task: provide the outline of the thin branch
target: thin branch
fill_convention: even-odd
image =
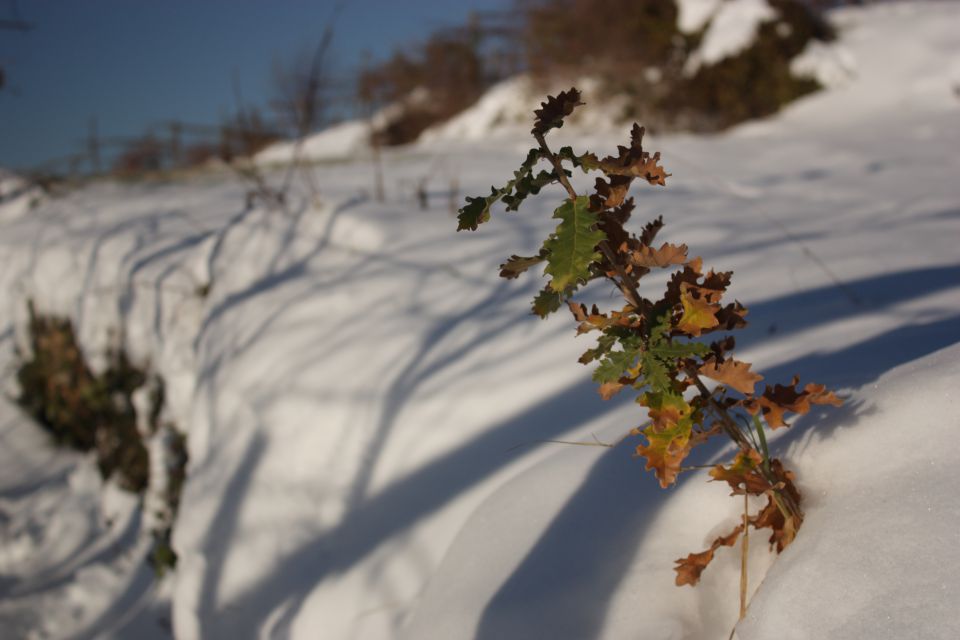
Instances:
[[[515,450],[526,446],[530,446],[536,444],[548,443],[581,446],[587,446],[609,448],[615,448],[627,439],[633,431],[633,429],[625,434],[619,439],[612,443],[601,442],[594,434],[590,434],[594,442],[576,441],[572,441],[556,439],[542,439],[529,441],[520,443],[511,447],[506,450],[507,452]]]
[[[749,504],[748,493],[744,491],[743,531],[741,549],[741,565],[740,588],[740,614],[739,619],[743,620],[746,614],[747,604],[748,576],[749,530],[749,519],[748,514]]]
[[[534,132],[533,134],[542,151],[554,168],[560,182],[567,192],[571,200],[576,200],[578,196],[573,188],[559,159],[549,148],[542,133]]]

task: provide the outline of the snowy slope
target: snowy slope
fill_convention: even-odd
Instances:
[[[371,201],[372,169],[363,161],[314,169],[324,205],[295,193],[288,213],[244,205],[244,186],[225,176],[169,184],[97,185],[30,206],[25,193],[0,204],[0,363],[9,373],[28,301],[74,318],[82,342],[95,357],[121,329],[134,356],[167,379],[170,417],[188,432],[189,475],[173,542],[181,558],[175,575],[155,586],[143,580],[144,535],[129,500],[101,488],[89,460],[38,445],[32,426],[4,404],[0,456],[0,628],[41,637],[141,637],[171,629],[178,638],[288,637],[299,638],[727,638],[736,618],[737,557],[721,552],[696,589],[673,587],[672,560],[702,546],[736,517],[739,504],[694,473],[672,491],[662,491],[631,456],[630,442],[615,450],[536,443],[549,438],[615,440],[643,417],[628,399],[602,403],[577,358],[586,345],[563,316],[542,323],[527,313],[537,278],[508,282],[495,276],[505,256],[534,249],[552,226],[548,196],[518,214],[502,214],[478,233],[455,233],[445,191],[454,180],[462,198],[507,179],[529,143],[523,138],[484,139],[480,122],[478,140],[459,144],[447,137],[386,155],[387,202]],[[664,239],[684,241],[710,265],[735,271],[731,293],[751,308],[751,326],[738,341],[743,356],[773,382],[798,374],[840,388],[849,399],[843,408],[806,416],[773,444],[798,472],[808,519],[796,543],[776,562],[759,542],[753,545],[751,584],[757,591],[739,637],[854,638],[956,637],[956,537],[960,520],[945,473],[958,462],[946,430],[956,425],[957,344],[960,340],[960,270],[955,249],[960,225],[960,103],[957,98],[960,4],[915,3],[842,12],[842,54],[857,65],[847,84],[799,102],[775,118],[714,137],[677,136],[649,141],[673,176],[664,190],[638,189],[637,223],[661,213],[667,222]],[[603,153],[623,140],[573,126],[558,137]],[[409,187],[427,176],[432,208],[416,208]]]
[[[343,160],[363,155],[369,150],[370,124],[362,120],[350,120],[335,125],[307,137],[300,143],[293,141],[284,141],[273,144],[257,154],[254,159],[257,164],[266,165],[289,163],[296,153],[302,161],[322,161]]]

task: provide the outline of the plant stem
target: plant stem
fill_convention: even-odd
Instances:
[[[743,450],[749,450],[753,448],[727,410],[715,400],[710,392],[700,378],[696,370],[688,366],[686,373],[694,383],[728,436]],[[798,523],[802,522],[803,516],[798,506],[790,496],[773,487],[779,482],[770,470],[769,465],[763,464],[760,470],[764,477],[771,486],[771,494],[772,498],[785,519],[795,519]]]
[[[719,404],[702,381],[695,368],[689,367],[685,372],[697,387],[700,393],[729,437],[743,450],[756,450],[730,415],[726,408]],[[605,238],[598,246],[608,262],[615,270],[619,279],[607,275],[621,291],[626,299],[635,309],[639,308],[641,298],[635,284],[626,273]],[[559,181],[573,202],[577,199],[578,195],[569,180],[560,160],[550,149],[543,134],[534,132],[534,136],[543,154],[553,167]],[[802,522],[802,513],[793,499],[775,488],[770,488],[772,498],[785,519],[794,519],[798,522]],[[769,465],[764,464],[761,470],[765,479],[774,487],[778,482],[769,469]]]
[[[544,135],[540,133],[534,132],[534,136],[540,148],[548,160],[554,168],[560,182],[567,192],[571,200],[576,200],[578,196],[568,179],[560,161],[549,148],[546,142]]]
[[[745,490],[744,495],[743,532],[741,550],[740,602],[740,614],[739,619],[742,620],[746,615],[747,601],[748,577],[747,572],[748,568],[749,536],[748,499],[748,495]]]

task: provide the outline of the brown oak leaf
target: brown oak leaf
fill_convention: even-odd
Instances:
[[[624,384],[617,382],[604,382],[598,388],[598,392],[602,399],[607,400],[611,399],[614,396],[624,387]]]
[[[720,327],[728,331],[734,330],[748,326],[745,317],[749,311],[738,300],[723,307],[717,314],[717,319]]]
[[[768,385],[760,397],[746,398],[742,405],[747,411],[754,415],[761,411],[764,419],[772,429],[789,426],[784,419],[784,413],[789,412],[800,414],[805,414],[809,411],[811,403],[816,404],[830,404],[838,407],[843,403],[834,393],[827,391],[824,385],[808,383],[802,391],[797,391],[796,386],[799,382],[799,378],[795,376],[790,385],[783,385],[777,384],[772,387]]]
[[[614,208],[620,206],[625,200],[633,179],[632,177],[615,175],[610,177],[609,182],[601,178],[596,178],[595,187],[596,193],[592,195],[590,201],[592,210],[597,211],[604,209]]]
[[[565,117],[570,115],[576,107],[582,105],[580,92],[575,87],[562,92],[555,96],[548,96],[547,100],[541,103],[541,108],[534,110],[535,122],[532,132],[536,135],[545,135],[550,129],[562,127]]]
[[[755,516],[749,520],[755,528],[770,528],[772,532],[769,541],[780,552],[794,540],[797,531],[802,523],[803,515],[801,511],[791,518],[785,518],[782,510],[778,507],[772,493],[768,490],[767,495],[768,501],[764,508]],[[794,484],[794,474],[786,470],[779,459],[771,459],[770,464],[770,470],[777,481],[777,485],[781,494],[790,498],[796,506],[802,502],[800,493]]]
[[[670,176],[659,163],[660,159],[659,151],[652,155],[642,150],[642,140],[645,129],[634,123],[631,133],[631,147],[618,146],[618,156],[609,156],[599,161],[599,167],[608,175],[618,175],[642,178],[651,184],[664,186],[666,178]]]
[[[699,370],[701,374],[709,378],[720,382],[744,394],[752,394],[756,383],[764,378],[760,375],[750,371],[752,364],[730,358],[718,365],[715,359],[709,359]]]
[[[694,419],[694,408],[679,394],[645,393],[638,402],[647,408],[652,423],[641,431],[647,441],[646,445],[637,445],[636,454],[647,459],[646,469],[654,471],[662,488],[666,488],[675,482],[681,470],[681,464],[691,450],[691,438]]]
[[[504,263],[500,265],[500,277],[507,279],[512,279],[516,278],[531,267],[546,260],[547,256],[546,252],[542,251],[537,255],[528,257],[513,255]]]
[[[684,244],[678,246],[669,243],[665,243],[658,249],[648,246],[641,246],[631,254],[630,259],[631,264],[635,266],[646,267],[658,267],[662,268],[667,266],[685,264],[687,260],[687,246]]]
[[[664,226],[662,215],[658,217],[645,225],[639,239],[641,244],[648,246],[652,245],[655,238],[658,233]]]
[[[844,402],[831,391],[828,391],[824,385],[812,383],[808,383],[804,388],[805,393],[808,394],[808,399],[811,404],[828,404],[840,407]]]
[[[682,558],[675,561],[676,565],[674,569],[677,573],[675,581],[676,586],[688,585],[693,586],[698,583],[701,575],[713,558],[716,550],[722,546],[734,546],[744,528],[741,523],[728,534],[715,539],[709,548],[703,552],[689,554],[686,558]]]
[[[717,341],[711,342],[710,349],[714,358],[721,361],[723,360],[726,353],[733,350],[735,347],[735,338],[732,336],[727,336]]]
[[[762,456],[755,449],[747,449],[739,452],[729,466],[717,465],[710,470],[709,474],[713,480],[727,482],[732,489],[734,495],[741,495],[745,492],[752,495],[760,495],[770,489],[771,485],[758,470],[762,462]]]

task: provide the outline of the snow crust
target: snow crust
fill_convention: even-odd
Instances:
[[[562,316],[542,323],[528,314],[538,281],[496,279],[497,265],[509,254],[531,252],[555,225],[548,195],[511,214],[500,211],[478,233],[457,233],[447,205],[451,183],[459,200],[507,180],[529,146],[526,134],[485,136],[519,99],[521,80],[448,132],[418,146],[385,153],[387,201],[371,201],[372,167],[364,160],[313,167],[323,204],[295,191],[288,212],[244,206],[245,185],[217,175],[168,184],[95,184],[54,198],[24,191],[0,204],[0,362],[7,394],[15,396],[14,351],[25,347],[26,301],[71,318],[95,367],[121,331],[134,359],[165,378],[169,418],[188,433],[188,478],[172,543],[180,557],[175,574],[155,584],[143,561],[150,542],[135,501],[98,477],[90,458],[54,449],[8,401],[0,404],[0,629],[14,637],[219,638],[727,638],[736,621],[739,557],[722,549],[696,589],[673,587],[672,560],[700,549],[735,522],[741,503],[696,472],[664,492],[632,456],[632,441],[613,449],[543,443],[548,439],[614,442],[644,417],[628,398],[602,403],[578,357],[589,345]],[[649,138],[672,176],[667,189],[637,188],[636,225],[661,213],[667,223],[662,239],[686,243],[712,267],[735,271],[731,294],[749,306],[751,327],[737,337],[741,355],[772,383],[798,375],[842,391],[845,407],[805,416],[770,442],[798,474],[808,516],[796,543],[776,559],[755,536],[750,559],[751,606],[739,638],[955,638],[959,514],[948,473],[957,467],[955,383],[960,339],[960,268],[955,255],[960,219],[960,104],[957,100],[960,4],[910,2],[835,13],[856,74],[842,85],[804,100],[775,117],[719,136]],[[575,126],[551,133],[551,139],[605,153],[627,135]],[[415,206],[409,186],[427,177],[428,210]],[[704,464],[730,453],[716,448],[702,454]],[[577,174],[574,186],[585,191],[592,182]]]

